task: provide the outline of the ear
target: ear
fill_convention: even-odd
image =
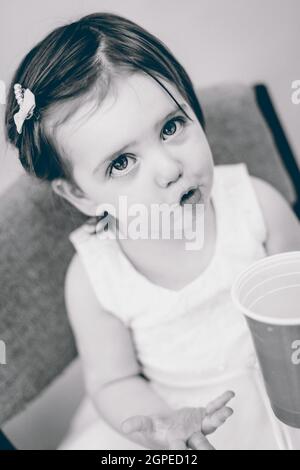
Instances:
[[[66,180],[61,178],[57,178],[51,182],[51,186],[53,191],[58,195],[66,200],[75,207],[81,212],[87,215],[91,216],[95,216],[95,212],[97,205],[95,202],[86,197],[83,191]]]

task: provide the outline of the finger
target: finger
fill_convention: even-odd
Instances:
[[[206,407],[206,414],[211,414],[224,407],[231,399],[235,397],[235,393],[232,391],[227,391],[216,399],[209,403]]]
[[[122,422],[121,427],[122,431],[127,434],[135,432],[138,432],[153,431],[153,423],[151,417],[140,415],[142,416],[135,416],[127,418],[126,420]]]
[[[187,441],[187,443],[188,447],[194,450],[215,450],[206,437],[200,432],[196,432],[191,435],[191,436]]]
[[[195,407],[193,408],[183,408],[182,411],[183,412],[185,417],[186,423],[188,423],[189,435],[194,432],[201,431],[201,428],[203,420],[206,415],[206,409],[202,407]]]
[[[233,411],[230,407],[225,407],[221,409],[216,411],[216,412],[206,416],[203,421],[202,426],[202,431],[205,435],[213,433],[217,429],[222,425],[223,425],[228,418],[233,415]]]
[[[169,450],[187,450],[187,446],[183,440],[177,439],[170,442]]]
[[[107,224],[108,222],[108,216],[107,218],[108,213],[106,212],[107,215],[103,215],[98,217],[94,216],[95,217],[91,217],[87,220],[85,222],[84,226],[83,226],[85,231],[89,233],[94,233],[97,228],[97,232],[99,232],[103,230]]]
[[[83,226],[84,230],[89,233],[93,233],[95,230],[96,222],[96,218],[91,218],[87,220]]]
[[[95,216],[91,216],[93,217],[89,217],[85,222],[85,225],[92,225],[97,221],[97,217]]]

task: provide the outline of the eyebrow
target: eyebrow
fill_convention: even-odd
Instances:
[[[122,148],[115,152],[111,155],[105,158],[100,161],[92,172],[92,174],[95,174],[107,161],[111,161],[115,159],[118,155],[125,151],[128,147],[135,145],[138,142],[135,140],[123,146]],[[181,109],[176,106],[176,108],[172,110],[165,116],[156,123],[155,126],[156,129],[161,126],[163,122],[171,117],[177,113],[177,112]],[[188,106],[184,103],[179,103],[179,106],[186,111],[188,110]]]

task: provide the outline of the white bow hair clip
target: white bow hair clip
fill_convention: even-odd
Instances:
[[[21,134],[23,126],[25,119],[29,119],[33,116],[33,112],[36,106],[35,99],[34,95],[28,87],[25,91],[20,84],[14,84],[14,90],[16,99],[19,105],[19,111],[13,115],[14,119],[18,133]]]

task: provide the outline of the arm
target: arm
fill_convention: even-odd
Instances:
[[[271,185],[265,181],[259,178],[251,177],[254,188],[256,192],[259,203],[263,213],[267,229],[267,234],[266,247],[268,255],[289,251],[300,251],[300,223],[290,206],[283,196]]]
[[[169,412],[170,408],[152,389],[147,381],[140,375],[141,371],[134,352],[134,348],[130,332],[119,319],[102,308],[95,295],[77,253],[72,260],[68,269],[65,281],[65,298],[66,306],[80,356],[82,361],[85,378],[86,389],[100,414],[114,429],[121,433],[121,423],[130,416]],[[144,445],[145,443],[140,441],[139,436],[132,436],[134,442]]]

